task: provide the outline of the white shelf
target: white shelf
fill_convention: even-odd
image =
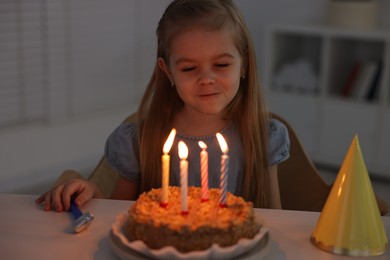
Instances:
[[[390,144],[390,106],[390,33],[385,31],[366,31],[339,29],[316,26],[305,26],[275,25],[267,28],[264,64],[265,71],[263,77],[271,111],[280,114],[288,120],[296,130],[307,151],[314,161],[340,167],[355,133],[358,135],[366,165],[370,173],[384,177],[390,178],[390,161],[388,157]],[[365,64],[369,61],[379,61],[382,65],[381,75],[377,88],[377,94],[373,99],[367,100],[367,94],[359,98],[351,95],[343,95],[345,85],[353,67],[356,63]]]

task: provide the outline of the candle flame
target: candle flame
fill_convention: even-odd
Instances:
[[[170,150],[173,144],[174,139],[176,134],[176,130],[177,129],[173,128],[170,133],[163,147],[163,153],[165,154],[169,153]]]
[[[202,149],[206,149],[207,147],[207,146],[203,141],[199,141],[198,144],[201,148]]]
[[[180,160],[181,159],[187,159],[188,155],[188,149],[186,145],[183,141],[180,141],[178,145],[179,153]]]
[[[223,153],[226,154],[228,151],[228,147],[226,142],[222,135],[219,133],[217,133],[216,136],[218,140],[220,146]]]

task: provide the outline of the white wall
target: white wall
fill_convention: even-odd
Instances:
[[[49,22],[48,29],[49,68],[48,80],[51,91],[49,117],[46,122],[9,127],[0,130],[0,192],[17,192],[38,193],[44,191],[64,169],[71,168],[78,170],[87,175],[91,168],[95,165],[102,154],[106,137],[123,118],[135,110],[153,67],[155,55],[155,42],[154,33],[157,22],[169,0],[157,0],[128,1],[118,0],[106,1],[102,0],[88,1],[66,0],[47,1],[47,13]],[[319,24],[324,21],[326,0],[276,0],[272,1],[258,0],[236,0],[245,16],[255,43],[258,55],[258,64],[262,65],[263,33],[266,25],[272,23],[308,23]],[[386,28],[390,28],[390,17],[384,14],[390,12],[390,1],[381,1],[380,24]],[[63,92],[71,93],[66,102],[54,94]]]

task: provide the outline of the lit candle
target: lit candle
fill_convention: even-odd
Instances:
[[[162,166],[162,194],[160,204],[161,206],[166,207],[168,203],[168,198],[169,178],[169,170],[170,158],[169,154],[168,154],[173,144],[174,139],[176,134],[176,129],[173,128],[170,133],[163,147]]]
[[[188,163],[187,159],[188,153],[188,149],[186,145],[183,141],[180,141],[178,145],[179,155],[180,159],[180,173],[181,193],[181,198],[182,214],[184,215],[188,214],[187,194],[188,192]]]
[[[226,196],[227,192],[228,172],[228,164],[229,158],[227,154],[228,152],[228,147],[226,142],[222,135],[218,132],[216,135],[223,154],[221,157],[221,165],[220,186],[220,206],[222,207],[226,207]]]
[[[202,150],[200,153],[200,158],[201,178],[201,188],[202,192],[201,201],[203,202],[208,200],[208,154],[206,150],[207,149],[207,145],[202,141],[199,141],[198,143]]]

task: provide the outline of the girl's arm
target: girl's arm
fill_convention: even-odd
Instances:
[[[117,180],[113,191],[110,197],[111,199],[128,200],[135,200],[137,199],[139,190],[138,183],[130,181],[125,178],[121,176],[119,176]]]
[[[275,209],[279,209],[283,208],[281,206],[280,194],[278,180],[277,169],[277,165],[273,165],[269,167],[270,185],[270,196],[271,194],[270,200],[271,198],[270,204],[271,208]]]

